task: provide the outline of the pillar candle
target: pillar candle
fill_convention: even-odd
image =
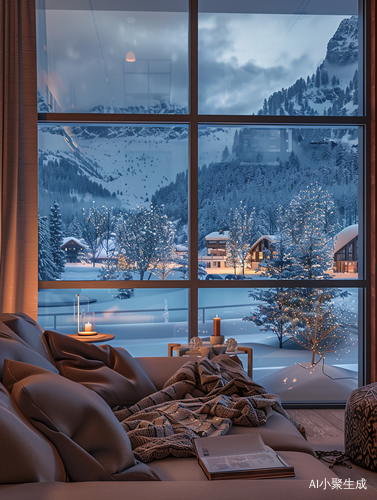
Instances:
[[[221,332],[221,318],[217,317],[215,318],[213,318],[213,335],[216,336],[220,336]]]
[[[91,332],[92,330],[92,325],[89,321],[88,323],[85,323],[85,332]]]

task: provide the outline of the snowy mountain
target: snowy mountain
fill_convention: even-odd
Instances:
[[[358,19],[356,15],[341,22],[336,32],[328,43],[326,56],[322,64],[316,68],[315,73],[299,79],[290,87],[274,93],[264,101],[262,108],[258,111],[258,115],[305,115],[350,116],[358,114]]]
[[[163,101],[152,106],[147,107],[141,106],[128,106],[124,108],[110,107],[106,107],[102,105],[96,106],[88,110],[88,113],[103,113],[110,114],[114,113],[127,114],[188,114],[188,107],[181,107],[174,104],[170,104]]]
[[[327,48],[327,52],[325,61],[329,64],[340,66],[348,65],[358,61],[358,16],[352,16],[351,18],[342,20],[336,32],[329,42]]]
[[[40,215],[47,215],[52,203],[57,199],[61,206],[63,222],[66,226],[95,200],[96,204],[125,210],[151,204],[163,205],[170,219],[186,224],[188,212],[188,171],[189,153],[188,126],[180,125],[42,125],[39,129],[39,165]],[[264,220],[266,234],[273,234],[277,203],[286,203],[306,182],[319,181],[333,192],[342,222],[346,225],[357,222],[357,129],[335,131],[318,129],[268,132],[268,136],[239,127],[204,126],[199,128],[199,221],[200,239],[208,232],[226,228],[230,207],[235,206],[242,200],[251,208],[255,208],[259,218]],[[328,44],[325,59],[310,77],[300,78],[290,87],[274,93],[264,102],[259,114],[304,115],[357,115],[358,101],[358,76],[357,72],[358,22],[357,16],[342,21]],[[90,109],[88,113],[123,113],[186,114],[188,109],[162,103],[151,107],[105,108],[99,105]],[[38,104],[40,113],[52,111],[42,92],[38,91]],[[275,151],[273,143],[279,141],[280,146]]]

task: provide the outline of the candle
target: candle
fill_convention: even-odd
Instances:
[[[220,319],[217,315],[214,319],[213,317],[213,335],[216,336],[220,336],[221,328],[221,317]]]
[[[92,330],[92,324],[90,322],[86,322],[88,323],[85,323],[85,332],[91,332]]]

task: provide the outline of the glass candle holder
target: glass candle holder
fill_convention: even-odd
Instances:
[[[96,332],[95,313],[93,312],[91,313],[81,313],[80,315],[79,328],[78,334],[81,335],[94,335],[98,332]]]

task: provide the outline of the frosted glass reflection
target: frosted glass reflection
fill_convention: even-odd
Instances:
[[[360,114],[359,103],[359,49],[358,15],[304,15],[299,13],[273,14],[253,14],[245,2],[245,13],[199,13],[199,112],[205,114],[235,114],[333,116]],[[356,2],[354,12],[358,13]]]
[[[37,9],[38,102],[39,112],[146,113],[186,113],[188,104],[188,1],[180,0],[176,4],[177,12],[143,12],[143,2],[139,4],[140,11],[96,10],[96,6],[82,10]]]

